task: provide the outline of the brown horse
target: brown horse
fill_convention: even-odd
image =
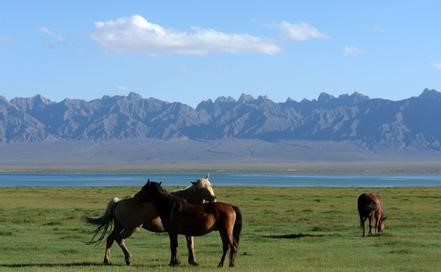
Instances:
[[[217,202],[209,203],[205,203],[201,205],[194,205],[181,198],[175,196],[167,192],[161,187],[161,183],[152,182],[148,181],[138,193],[133,197],[142,202],[151,202],[160,215],[164,227],[169,234],[171,254],[170,266],[180,265],[177,249],[178,245],[178,234],[197,236],[204,235],[214,230],[219,231],[223,246],[223,253],[218,266],[222,267],[224,263],[225,257],[229,247],[230,251],[230,267],[234,267],[242,224],[242,216],[238,207],[229,204]]]
[[[107,238],[106,248],[104,258],[104,264],[110,264],[110,250],[115,239],[121,248],[125,256],[126,265],[130,265],[130,261],[131,255],[123,240],[129,237],[140,227],[153,232],[165,232],[160,218],[156,210],[151,203],[141,203],[137,201],[132,196],[121,200],[116,197],[108,203],[106,211],[101,217],[95,218],[87,218],[88,223],[92,224],[97,226],[93,236],[89,243],[99,243],[105,236],[113,220],[113,230]],[[213,202],[216,198],[208,176],[191,183],[192,185],[184,189],[173,192],[171,194],[181,197],[194,204],[201,204],[205,201]],[[194,241],[192,236],[186,236],[189,254],[188,259],[189,264],[194,265],[198,265],[194,256]]]
[[[365,220],[369,218],[369,234],[372,234],[372,224],[375,219],[375,227],[378,233],[384,232],[386,216],[384,217],[382,204],[381,203],[380,198],[377,194],[373,193],[362,193],[358,198],[358,208],[360,219],[360,225],[363,230],[363,237],[367,236],[366,235],[365,230]]]

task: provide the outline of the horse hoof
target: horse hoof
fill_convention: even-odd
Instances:
[[[104,265],[111,265],[110,261],[105,260],[104,263]]]
[[[199,266],[199,264],[197,262],[193,261],[188,263],[191,265],[194,266]]]
[[[129,266],[131,265],[131,262],[126,260],[126,265]]]

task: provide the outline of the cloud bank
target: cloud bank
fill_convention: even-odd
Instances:
[[[143,53],[151,55],[176,54],[205,55],[213,53],[255,53],[271,55],[278,53],[281,49],[273,40],[247,34],[227,33],[205,28],[193,27],[188,31],[180,31],[169,29],[157,24],[152,23],[140,15],[136,15],[129,17],[124,17],[113,20],[95,22],[95,30],[90,34],[90,38],[109,51],[121,53]]]

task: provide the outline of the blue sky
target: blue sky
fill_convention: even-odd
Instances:
[[[283,102],[289,97],[296,100],[316,98],[322,91],[337,96],[344,93],[360,92],[369,96],[397,100],[419,95],[424,88],[441,89],[441,1],[308,1],[204,1],[113,1],[2,1],[0,12],[0,95],[9,98],[39,94],[57,102],[67,97],[90,100],[105,95],[127,95],[131,90],[145,97],[154,97],[168,101],[179,101],[194,106],[202,100],[224,96],[239,97],[243,92],[254,96],[265,95],[277,102]]]

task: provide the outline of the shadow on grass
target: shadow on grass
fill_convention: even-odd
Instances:
[[[42,267],[92,267],[96,266],[97,267],[101,266],[103,267],[108,266],[121,267],[128,266],[125,264],[116,264],[106,265],[102,263],[92,262],[75,262],[71,263],[23,263],[1,264],[0,262],[0,268],[11,268]],[[156,267],[153,265],[148,265],[142,264],[144,265],[129,265],[132,267]]]
[[[297,239],[309,237],[320,237],[331,236],[334,234],[311,234],[295,233],[293,233],[291,234],[270,235],[264,235],[263,238],[282,239]]]
[[[104,264],[103,263],[89,262],[75,262],[73,263],[20,263],[4,264],[0,264],[0,267],[16,268],[23,267],[67,267],[88,266],[104,266]],[[116,264],[112,266],[122,266],[122,264]]]

